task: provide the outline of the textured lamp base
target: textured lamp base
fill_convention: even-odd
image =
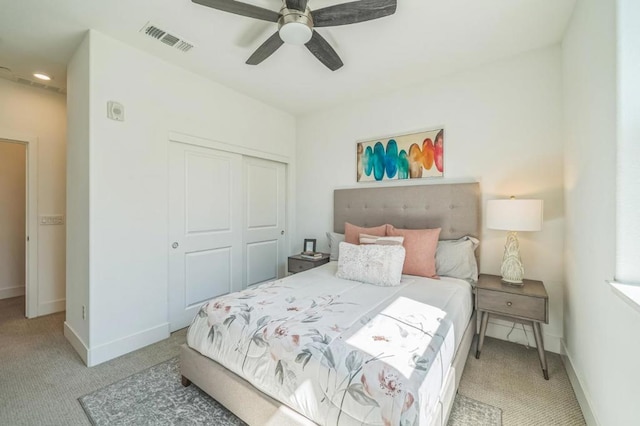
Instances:
[[[503,259],[501,268],[502,280],[505,284],[522,286],[524,275],[524,268],[521,261],[519,250],[519,243],[517,237],[517,233],[512,231],[508,233],[504,251]]]

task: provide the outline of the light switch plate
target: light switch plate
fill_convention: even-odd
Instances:
[[[40,225],[63,225],[64,223],[64,216],[62,215],[44,215],[39,217],[39,221]]]

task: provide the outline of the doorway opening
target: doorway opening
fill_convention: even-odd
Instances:
[[[36,169],[37,142],[32,138],[0,138],[0,299],[22,298],[24,303],[17,299],[24,308],[22,313],[29,318],[37,316],[37,233],[37,204],[35,182],[37,182]]]

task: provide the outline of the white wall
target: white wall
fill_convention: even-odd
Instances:
[[[341,187],[355,186],[355,141],[376,137],[445,126],[445,182],[464,180],[479,181],[484,200],[511,196],[542,198],[545,203],[543,232],[520,234],[521,251],[527,277],[543,280],[550,297],[550,325],[543,326],[546,349],[558,352],[562,335],[563,237],[564,228],[563,197],[563,140],[562,136],[561,59],[559,46],[531,52],[367,101],[359,102],[300,118],[298,122],[297,173],[297,240],[317,237],[320,249],[326,250],[325,232],[332,229],[333,189]],[[483,229],[481,252],[481,272],[499,274],[506,233]],[[489,328],[488,335],[505,337],[512,324],[496,320]],[[524,341],[524,334],[515,330],[510,340]],[[528,340],[533,345],[533,337],[529,328]],[[443,180],[428,181],[437,184]]]
[[[0,79],[0,139],[9,134],[38,139],[38,174],[37,191],[39,215],[56,214],[65,215],[65,161],[66,139],[66,101],[63,95]],[[36,315],[43,315],[65,310],[65,225],[40,225],[38,229],[38,302]]]
[[[90,36],[89,32],[70,60],[67,69],[68,144],[67,155],[67,260],[66,264],[67,278],[66,288],[67,292],[65,330],[65,335],[86,363],[90,337],[90,317],[83,318],[83,307],[89,307],[89,261],[90,257],[89,244],[90,235],[89,230],[90,216],[89,211],[90,159],[90,123],[89,119],[90,79]]]
[[[26,211],[25,205],[26,199],[26,145],[0,140],[0,299],[8,298],[23,295],[25,290],[25,245]]]
[[[638,397],[640,342],[638,331],[640,327],[640,314],[609,289],[605,281],[614,278],[616,260],[616,92],[616,3],[608,0],[584,0],[578,2],[563,43],[563,62],[566,138],[565,162],[566,236],[565,341],[570,372],[575,371],[578,383],[573,383],[589,424],[614,425],[637,425],[640,421]]]
[[[90,318],[89,365],[96,364],[168,336],[168,205],[168,132],[178,132],[290,158],[294,155],[295,122],[292,116],[211,81],[164,62],[92,30],[90,37],[90,103],[89,107],[90,139],[90,274],[88,314]],[[125,122],[119,122],[106,119],[106,104],[110,99],[122,103],[125,110]]]

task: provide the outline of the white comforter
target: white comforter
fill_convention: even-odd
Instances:
[[[322,425],[429,425],[443,382],[472,311],[471,286],[464,281],[445,278],[438,280],[403,275],[402,285],[395,287],[381,287],[335,278],[336,261],[324,266],[280,280],[214,299],[203,306],[189,329],[187,340],[189,346],[226,367],[253,384],[258,389]]]

